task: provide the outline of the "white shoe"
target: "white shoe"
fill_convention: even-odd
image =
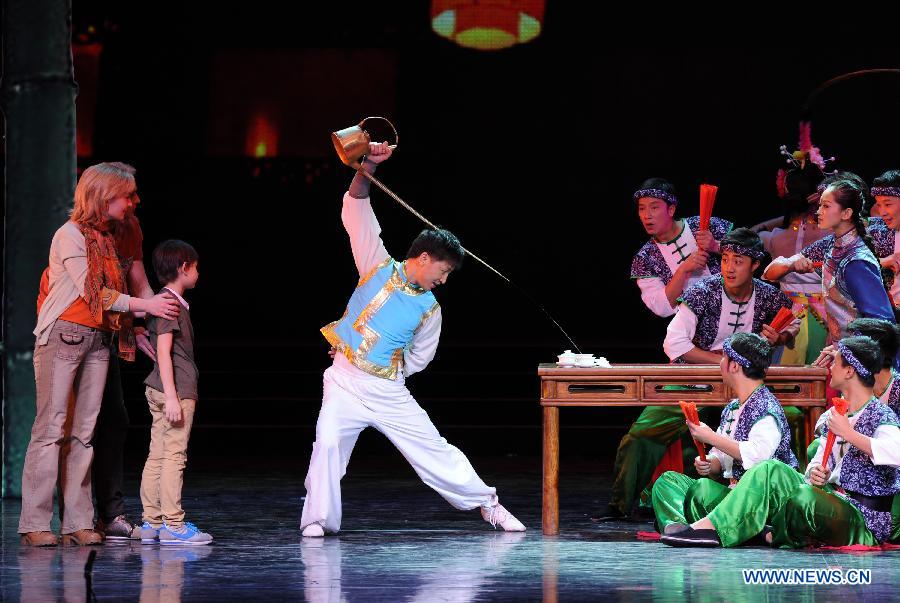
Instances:
[[[495,528],[499,524],[504,531],[513,532],[523,532],[527,529],[521,522],[510,513],[499,503],[494,506],[486,508],[482,506],[481,511],[482,517]]]
[[[303,537],[320,538],[324,536],[324,530],[322,526],[318,523],[315,522],[308,525],[303,529],[302,534]]]

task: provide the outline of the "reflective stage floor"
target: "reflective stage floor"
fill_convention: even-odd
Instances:
[[[206,547],[168,547],[130,543],[99,546],[92,570],[92,590],[96,600],[185,601],[583,601],[607,599],[812,601],[851,597],[857,600],[892,599],[900,579],[900,552],[854,554],[830,551],[787,551],[762,548],[683,550],[636,539],[637,530],[652,530],[651,524],[592,524],[589,513],[605,504],[609,485],[609,467],[594,473],[588,464],[564,463],[561,478],[561,535],[544,538],[540,528],[540,459],[506,458],[472,459],[486,482],[497,486],[501,501],[530,528],[525,534],[495,532],[476,512],[457,512],[421,483],[398,456],[385,459],[354,459],[344,483],[344,528],[339,536],[315,540],[301,538],[298,530],[304,466],[289,471],[258,460],[224,470],[209,461],[187,472],[184,505],[189,519],[214,535],[215,543]],[[91,550],[83,548],[35,549],[20,547],[16,533],[19,501],[5,500],[2,511],[2,578],[0,597],[5,601],[89,601],[85,569]],[[871,569],[872,583],[867,586],[745,586],[741,570],[758,568]],[[136,519],[140,508],[137,497],[128,497],[129,510]],[[130,475],[127,484],[131,493],[137,493],[137,475]]]

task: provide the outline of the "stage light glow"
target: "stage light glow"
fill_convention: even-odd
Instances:
[[[272,119],[265,112],[257,112],[249,121],[245,150],[246,155],[257,158],[273,157],[277,155],[278,135],[278,130]]]

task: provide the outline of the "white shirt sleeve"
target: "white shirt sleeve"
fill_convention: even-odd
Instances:
[[[723,478],[728,479],[732,476],[732,472],[733,458],[715,447],[712,447],[707,454],[707,459],[714,457],[720,461],[721,470]]]
[[[814,434],[819,434],[821,437],[822,430],[824,426],[825,426],[830,415],[830,411],[827,410],[821,414],[817,420],[814,429]]]
[[[793,264],[794,261],[802,257],[802,254],[796,254],[793,256],[787,257],[781,256],[773,260],[764,270],[762,274],[762,278],[768,280],[772,280],[765,277],[771,267],[778,265],[789,267]]]
[[[353,255],[360,276],[364,276],[389,257],[388,253],[380,237],[381,229],[373,210],[369,198],[357,199],[351,196],[349,192],[344,194],[341,216],[343,224],[349,236]]]
[[[665,317],[672,316],[676,310],[670,304],[665,292],[665,286],[660,278],[656,277],[636,278],[637,284],[641,291],[641,298],[647,308],[651,310],[656,316]]]
[[[872,453],[872,463],[877,466],[883,466],[900,467],[900,429],[894,425],[880,425],[875,431],[871,441]]]
[[[767,414],[752,427],[748,435],[748,440],[738,443],[741,455],[741,461],[744,468],[748,470],[758,463],[772,458],[781,440],[781,432],[774,417]]]
[[[692,341],[695,334],[698,321],[696,316],[690,308],[683,304],[680,304],[677,311],[667,327],[667,332],[663,345],[664,351],[671,361],[675,360],[686,353],[690,351],[695,347]]]
[[[424,369],[435,356],[440,336],[442,319],[440,306],[437,306],[434,312],[418,327],[408,348],[404,353],[404,376],[407,377]]]

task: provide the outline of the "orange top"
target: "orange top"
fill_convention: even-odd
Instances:
[[[90,312],[89,307],[84,298],[79,296],[60,316],[59,319],[85,326],[93,328],[107,331],[111,330],[105,319],[103,324],[98,324],[94,319]],[[44,270],[40,281],[39,290],[39,294],[37,300],[37,311],[39,312],[49,292],[49,267]]]
[[[125,269],[130,270],[131,264],[135,261],[142,261],[142,242],[143,236],[137,217],[131,216],[117,228],[115,233],[116,249]],[[102,324],[98,324],[94,319],[84,298],[79,296],[63,313],[59,318],[77,324],[107,331],[111,330],[105,316]],[[43,271],[40,282],[37,303],[38,314],[49,292],[49,267]]]

